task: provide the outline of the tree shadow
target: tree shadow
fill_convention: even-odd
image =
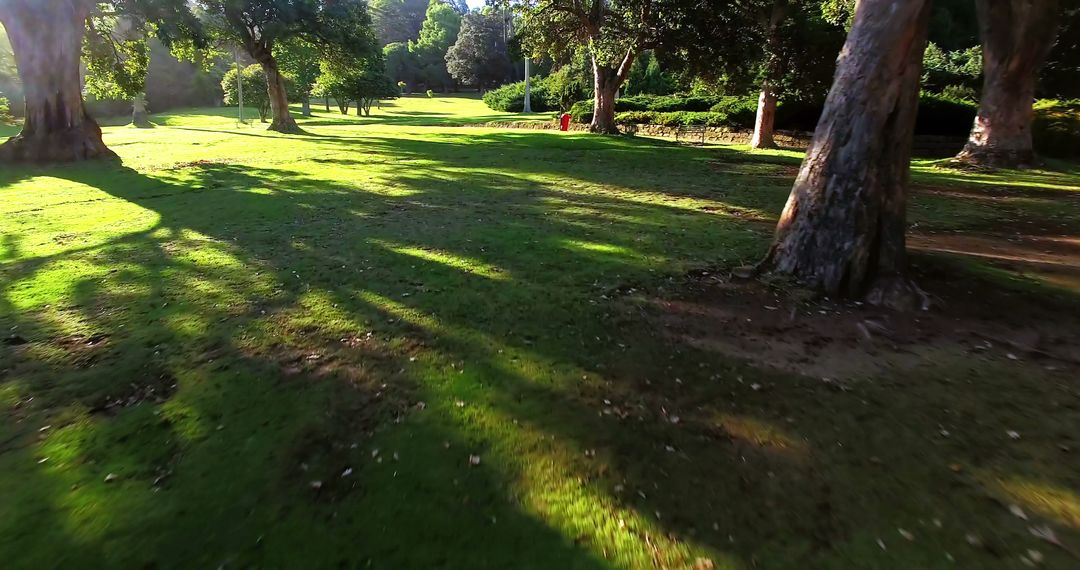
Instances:
[[[613,139],[506,133],[467,135],[452,133],[422,140],[368,135],[318,138],[311,143],[354,152],[318,161],[357,170],[388,155],[403,164],[367,184],[282,168],[204,162],[166,173],[70,166],[48,174],[93,188],[141,211],[147,225],[92,246],[31,258],[5,242],[0,326],[16,326],[28,343],[2,347],[7,384],[34,410],[49,410],[56,430],[38,444],[0,455],[1,469],[35,490],[14,509],[29,528],[56,532],[20,535],[22,551],[43,552],[46,544],[72,544],[103,564],[159,564],[182,555],[200,537],[195,563],[261,565],[291,557],[317,565],[606,567],[599,554],[621,539],[654,546],[657,565],[689,564],[700,554],[737,566],[882,560],[879,539],[903,554],[892,565],[941,566],[973,527],[1002,552],[1023,544],[1024,529],[988,516],[980,480],[951,470],[1021,473],[1034,469],[1046,484],[1075,489],[1070,461],[1047,464],[1056,441],[1033,441],[1020,458],[1001,450],[996,426],[1008,419],[1025,434],[1054,434],[1076,414],[1006,413],[1012,401],[1036,408],[1062,396],[1056,387],[1026,385],[1006,371],[996,378],[969,375],[962,358],[910,383],[891,376],[847,392],[814,378],[778,373],[670,340],[625,297],[626,287],[658,288],[704,250],[720,265],[758,254],[766,244],[745,213],[776,212],[775,198],[746,195],[776,184],[735,173],[702,183],[696,173],[723,152]],[[66,286],[55,309],[15,291],[48,283],[51,275]],[[918,548],[895,538],[898,525],[929,535],[934,548]],[[967,403],[955,400],[954,377],[977,383]],[[963,562],[993,564],[995,553],[956,553]],[[958,522],[935,535],[934,517]],[[655,168],[656,146],[664,146],[664,168]],[[953,441],[935,439],[946,424]],[[29,174],[10,173],[3,186]]]

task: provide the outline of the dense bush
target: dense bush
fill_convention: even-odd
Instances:
[[[594,101],[583,100],[573,104],[570,109],[569,112],[572,121],[576,123],[591,123],[593,117]]]
[[[10,124],[14,122],[14,118],[11,113],[10,105],[8,99],[2,95],[0,95],[0,124]]]
[[[616,102],[616,122],[620,124],[651,124],[673,126],[688,124],[700,124],[737,129],[753,129],[757,102],[756,96],[703,97],[649,96],[623,97]],[[1036,116],[1033,128],[1036,150],[1042,154],[1067,158],[1080,156],[1080,101],[1043,100],[1036,104]],[[966,137],[972,127],[978,104],[969,99],[927,92],[922,92],[915,134]],[[822,111],[823,103],[793,100],[779,102],[776,119],[776,129],[812,132]],[[591,123],[593,112],[593,101],[579,101],[570,108],[571,119],[577,123]],[[699,112],[703,101],[712,101],[708,112]]]
[[[1035,108],[1035,118],[1033,126],[1033,134],[1036,150],[1041,154],[1048,156],[1064,158],[1080,158],[1080,100],[1063,101],[1059,100],[1044,100],[1036,103]]]
[[[519,112],[524,108],[525,88],[525,81],[505,85],[496,89],[491,90],[484,94],[483,99],[484,103],[490,108],[497,111],[512,112]],[[532,110],[538,112],[558,110],[559,105],[555,94],[550,93],[544,81],[539,80],[532,82],[530,96]]]

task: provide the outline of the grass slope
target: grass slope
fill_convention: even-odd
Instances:
[[[236,124],[221,110],[159,115],[157,129],[106,128],[106,140],[125,163],[0,170],[0,517],[0,557],[6,568],[97,567],[649,568],[662,567],[779,568],[1017,568],[1029,549],[1039,549],[1047,566],[1067,567],[1074,559],[1034,538],[1003,504],[1016,504],[1075,543],[1080,525],[1077,389],[1011,362],[945,355],[932,366],[872,378],[851,392],[663,339],[622,293],[675,288],[686,271],[754,261],[769,242],[768,219],[784,204],[797,152],[753,153],[730,147],[690,148],[656,140],[439,126],[487,120],[493,114],[473,99],[404,98],[369,119],[323,114],[301,121],[307,136],[283,136]],[[919,164],[918,181],[947,188],[1038,188],[1045,196],[982,201],[943,191],[915,200],[912,220],[927,231],[989,226],[1022,215],[1077,219],[1075,203],[1057,198],[1078,191],[1077,172],[963,176]]]

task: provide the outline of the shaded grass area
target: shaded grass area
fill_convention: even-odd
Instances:
[[[0,171],[0,486],[0,557],[14,567],[214,566],[523,568],[700,567],[708,560],[720,568],[948,568],[1021,567],[1020,556],[1036,548],[1050,567],[1068,568],[1073,559],[1029,535],[1028,524],[1052,524],[1064,541],[1080,539],[1080,466],[1076,453],[1080,403],[1075,382],[1035,364],[948,355],[919,369],[862,379],[851,391],[663,339],[621,292],[675,290],[687,271],[739,265],[760,257],[788,190],[796,153],[750,153],[735,147],[690,148],[654,140],[438,127],[444,117],[426,106],[383,119],[310,121],[307,136],[288,137],[228,124],[227,117],[203,111],[160,117],[157,129],[107,128],[107,141],[124,159],[124,166],[85,165]],[[913,223],[932,229],[988,227],[1019,216],[1056,216],[1076,230],[1076,171],[968,176],[919,163],[915,182],[951,191],[918,193],[912,208]],[[968,262],[955,265],[958,279],[1007,279]],[[1004,203],[972,198],[983,187],[1006,193]],[[1034,522],[1021,521],[1006,508],[1015,504]],[[1038,282],[1025,282],[1034,295],[1048,292]]]

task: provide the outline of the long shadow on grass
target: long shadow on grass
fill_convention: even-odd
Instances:
[[[689,564],[698,554],[733,563],[769,566],[876,563],[901,567],[946,567],[946,551],[975,567],[991,565],[1026,542],[1008,512],[989,504],[984,480],[1003,473],[1023,484],[1070,493],[1078,487],[1070,461],[1050,462],[1058,432],[1075,419],[1075,412],[1036,413],[1063,394],[1054,386],[1026,385],[1005,374],[989,379],[957,365],[910,378],[890,378],[854,392],[838,391],[817,380],[769,373],[664,339],[632,306],[611,298],[626,284],[656,288],[696,257],[738,259],[758,252],[766,242],[735,214],[769,207],[766,201],[689,179],[707,153],[674,147],[665,168],[645,167],[653,151],[624,141],[579,143],[534,135],[497,135],[470,148],[459,135],[425,142],[361,136],[364,152],[433,162],[401,167],[370,183],[349,183],[288,170],[207,164],[158,175],[73,169],[55,172],[157,213],[157,225],[137,237],[78,255],[99,267],[131,267],[117,276],[78,278],[68,311],[120,344],[89,367],[100,380],[87,382],[68,362],[53,370],[36,352],[20,352],[19,390],[62,404],[93,401],[70,385],[108,387],[142,369],[184,376],[158,406],[134,406],[90,432],[145,428],[162,409],[168,424],[145,433],[179,441],[174,500],[164,500],[160,521],[189,509],[199,515],[174,530],[137,534],[154,499],[111,501],[131,543],[167,560],[197,528],[223,529],[206,556],[257,565],[288,548],[317,559],[397,565],[596,567],[599,553],[630,540],[615,556],[649,544],[655,550],[621,563]],[[104,458],[91,465],[80,451],[77,464],[100,477],[109,461],[131,464],[144,482],[173,452],[141,458],[147,440],[104,437],[90,448]],[[56,344],[56,312],[19,310],[9,302],[2,313],[17,322],[32,346]],[[988,427],[1008,423],[1023,434],[1048,434],[1014,457]],[[7,263],[4,280],[28,282],[47,265],[30,259]],[[58,502],[69,482],[65,479],[23,507],[28,517],[41,502]],[[394,397],[369,423],[350,424],[381,393]],[[349,154],[322,159],[363,169],[370,158]],[[376,429],[379,455],[365,439],[353,451],[351,435]],[[990,551],[963,550],[969,531],[992,545]],[[341,474],[352,465],[362,492],[341,488]],[[37,382],[50,374],[70,386],[50,393]],[[33,467],[32,480],[47,480],[48,467]],[[922,542],[908,543],[896,529],[917,533]],[[92,536],[81,541],[97,547],[106,541]],[[956,383],[974,385],[959,398]]]

